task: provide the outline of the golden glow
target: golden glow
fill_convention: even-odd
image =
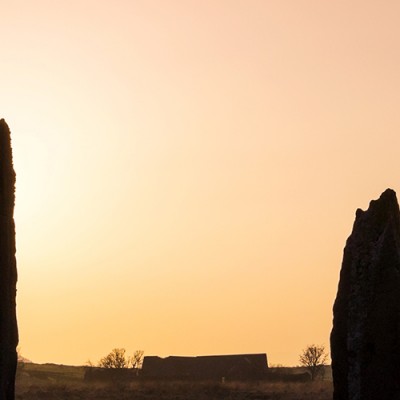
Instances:
[[[270,363],[297,364],[300,350],[310,343],[329,344],[331,313],[345,240],[350,233],[356,207],[364,208],[387,187],[397,188],[400,177],[399,158],[400,28],[398,22],[400,5],[393,1],[382,3],[373,1],[335,2],[274,0],[230,1],[61,1],[40,0],[3,4],[0,34],[2,38],[0,115],[11,127],[17,180],[17,257],[19,270],[18,309],[22,354],[35,361],[82,365],[88,358],[95,362],[113,348],[143,349],[147,355],[175,355],[267,352]]]

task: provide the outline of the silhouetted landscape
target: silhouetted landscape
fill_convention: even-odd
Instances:
[[[283,376],[298,375],[304,373],[304,369],[298,368],[275,368],[273,373],[277,374],[275,381],[272,375],[269,379],[252,381],[228,381],[224,382],[209,380],[204,381],[166,380],[143,379],[131,376],[129,380],[116,378],[111,380],[87,382],[84,378],[88,367],[77,367],[48,364],[41,365],[32,363],[19,364],[16,383],[16,398],[22,400],[46,399],[50,400],[63,399],[99,399],[110,400],[114,399],[135,400],[166,399],[164,400],[183,399],[203,400],[210,399],[224,399],[243,400],[248,399],[259,400],[268,399],[293,400],[297,399],[320,400],[327,400],[332,398],[332,382],[330,378],[330,368],[326,367],[325,379],[312,382],[288,382],[283,380]]]

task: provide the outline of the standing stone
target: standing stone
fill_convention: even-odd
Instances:
[[[333,327],[331,335],[331,350],[334,391],[333,400],[400,400],[400,214],[395,192],[388,188],[377,201],[371,201],[368,211],[357,210],[352,233],[346,244],[340,276],[338,291],[333,310]]]
[[[18,343],[18,333],[16,315],[16,292],[17,272],[16,268],[15,227],[13,215],[14,211],[15,193],[15,174],[13,166],[10,132],[6,122],[2,119],[0,122],[0,400],[10,400],[15,398],[15,378],[17,363],[17,356],[16,347]]]

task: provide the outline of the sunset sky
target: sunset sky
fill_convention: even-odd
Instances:
[[[200,355],[267,352],[270,364],[296,365],[302,348],[311,343],[328,345],[343,248],[352,228],[356,208],[364,208],[386,188],[400,189],[400,1],[252,0],[6,0],[1,2],[0,118],[5,118],[11,129],[17,182],[16,197],[17,260],[19,273],[17,306],[22,354],[33,361],[82,365],[89,359],[94,363],[114,348],[143,349],[146,355]]]

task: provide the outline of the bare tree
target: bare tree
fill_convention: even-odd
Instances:
[[[95,364],[89,359],[88,359],[85,364],[85,366],[90,367],[95,367]]]
[[[317,376],[324,377],[324,366],[327,360],[328,355],[325,351],[325,347],[322,345],[315,345],[313,344],[308,346],[304,349],[300,355],[299,360],[302,366],[303,366],[309,371],[311,375],[311,379],[314,380]]]
[[[132,368],[140,369],[142,365],[144,352],[143,350],[136,350],[130,360],[131,362]]]
[[[98,366],[104,368],[127,368],[129,367],[130,359],[125,356],[126,350],[123,348],[114,348],[108,355],[104,357],[99,361]]]
[[[104,368],[129,368],[131,367],[137,370],[141,368],[143,360],[144,351],[140,350],[135,351],[132,357],[128,357],[125,355],[127,351],[123,348],[114,348],[108,355],[104,357],[98,362],[98,366]],[[94,365],[88,360],[89,367]]]

